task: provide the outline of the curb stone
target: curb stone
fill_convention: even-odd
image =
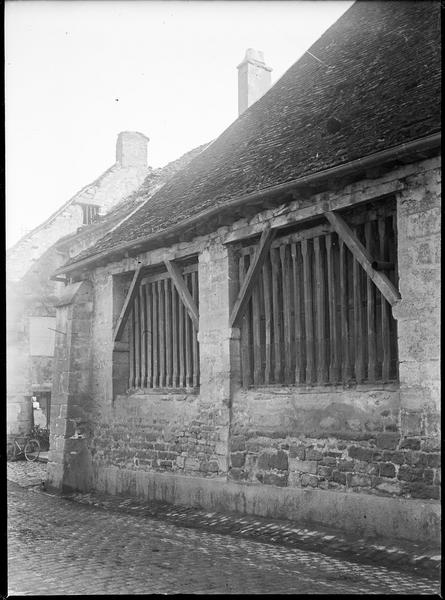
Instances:
[[[405,571],[434,579],[440,579],[441,556],[440,549],[424,544],[412,542],[390,541],[373,538],[353,538],[333,529],[321,528],[314,529],[289,521],[270,520],[266,518],[234,513],[226,513],[212,512],[196,508],[177,506],[160,502],[149,502],[122,496],[111,496],[100,493],[62,493],[52,490],[45,490],[44,484],[27,486],[28,490],[103,509],[140,515],[144,517],[165,521],[187,528],[201,529],[211,533],[239,536],[253,540],[321,553],[353,562],[385,565],[389,568]]]

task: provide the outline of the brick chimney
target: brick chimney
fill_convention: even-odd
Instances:
[[[238,112],[240,116],[246,109],[260,98],[271,86],[271,73],[272,69],[265,64],[264,59],[263,52],[250,48],[246,50],[245,57],[238,67]]]
[[[125,131],[118,134],[116,146],[116,162],[123,167],[147,167],[147,144],[150,139],[143,134],[138,132]]]

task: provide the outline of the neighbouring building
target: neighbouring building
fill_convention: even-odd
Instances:
[[[356,2],[261,98],[246,108],[228,129],[111,232],[57,270],[55,276],[70,278],[57,302],[51,438],[47,484],[62,489],[97,490],[219,510],[231,510],[336,527],[365,534],[424,540],[439,539],[440,434],[439,341],[440,319],[440,2]]]
[[[6,270],[7,282],[7,433],[13,435],[28,433],[33,423],[49,428],[56,313],[54,303],[64,286],[64,281],[50,279],[51,274],[68,260],[89,247],[131,214],[141,204],[140,192],[148,196],[156,191],[179,169],[189,162],[205,145],[195,149],[163,168],[153,169],[147,165],[147,137],[141,133],[126,131],[117,136],[115,164],[96,180],[82,189],[44,222],[26,235],[7,251]]]

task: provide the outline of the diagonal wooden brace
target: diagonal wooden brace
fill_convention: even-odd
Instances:
[[[388,277],[380,271],[373,268],[372,264],[374,260],[368,251],[357,238],[354,233],[344,219],[336,213],[326,211],[325,215],[328,220],[341,239],[342,239],[353,255],[363,268],[387,301],[393,306],[401,299],[400,294]]]
[[[269,223],[263,231],[253,259],[250,265],[230,315],[230,328],[238,327],[247,305],[251,297],[253,289],[275,236],[276,230],[272,230]]]
[[[140,264],[135,272],[123,306],[115,328],[113,338],[113,342],[119,342],[123,332],[132,306],[133,301],[138,289],[142,274],[142,265]]]
[[[196,330],[199,331],[199,313],[195,302],[190,293],[179,269],[176,264],[168,260],[164,260],[165,265],[169,273],[179,295],[188,312],[191,319]]]

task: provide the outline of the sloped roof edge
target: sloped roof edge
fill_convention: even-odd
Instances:
[[[329,168],[302,177],[285,183],[265,188],[249,194],[233,198],[230,202],[204,210],[179,223],[172,225],[166,229],[143,238],[132,240],[67,265],[63,266],[54,273],[53,277],[70,273],[86,267],[91,267],[96,263],[109,255],[118,255],[135,247],[142,246],[150,242],[161,246],[162,240],[177,231],[187,228],[193,223],[206,220],[219,213],[243,204],[247,204],[251,201],[267,197],[273,194],[312,184],[319,183],[324,180],[341,177],[359,169],[368,168],[379,165],[391,160],[400,159],[405,156],[441,148],[441,132],[440,132],[405,143]]]
[[[14,245],[7,249],[8,254],[13,252],[16,247],[49,224],[68,207],[75,202],[76,198],[81,195],[89,189],[95,186],[109,173],[118,166],[116,163],[108,168],[92,182],[86,185],[77,192],[68,200],[45,220],[19,239]]]

